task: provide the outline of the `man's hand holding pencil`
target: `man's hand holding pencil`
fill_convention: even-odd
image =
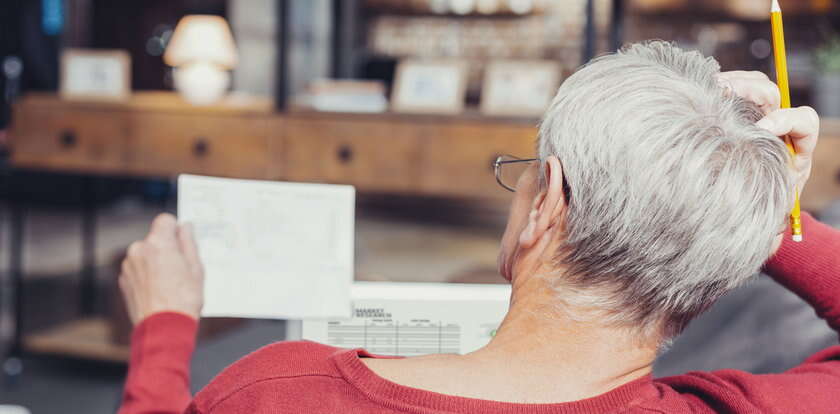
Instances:
[[[766,116],[756,124],[784,140],[787,135],[792,141],[797,154],[793,158],[792,166],[800,194],[811,174],[813,155],[818,142],[820,126],[820,120],[817,113],[813,108],[805,106],[796,108],[782,109],[779,88],[765,74],[758,72],[735,71],[720,73],[719,78],[720,84],[730,92],[744,99],[754,102]]]

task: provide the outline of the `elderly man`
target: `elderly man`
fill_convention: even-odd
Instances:
[[[188,226],[178,226],[170,215],[157,218],[147,239],[131,246],[120,280],[136,327],[122,413],[403,413],[574,413],[616,412],[840,413],[840,346],[826,349],[792,370],[778,375],[756,375],[730,370],[653,379],[650,372],[658,350],[724,293],[744,283],[762,268],[813,305],[835,330],[840,328],[840,234],[805,215],[805,243],[790,242],[784,227],[796,188],[805,186],[820,122],[811,108],[778,110],[778,90],[764,75],[740,72],[720,74],[717,62],[661,42],[634,45],[588,64],[563,84],[542,123],[538,146],[539,160],[502,163],[497,168],[531,164],[511,187],[516,192],[499,257],[500,272],[513,284],[509,313],[489,345],[468,355],[433,355],[411,358],[390,358],[308,342],[270,344],[229,367],[190,402],[187,371],[201,304],[202,270]],[[790,135],[799,153],[792,161],[779,137]]]

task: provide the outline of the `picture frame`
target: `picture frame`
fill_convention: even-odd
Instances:
[[[486,115],[497,116],[538,117],[547,109],[555,95],[560,81],[560,66],[557,62],[548,60],[507,60],[505,61],[493,61],[487,66],[484,76],[480,106],[480,112]]]
[[[405,59],[399,63],[391,96],[391,110],[395,112],[408,113],[443,114],[457,114],[463,111],[467,84],[467,62],[458,61]]]
[[[62,52],[60,60],[60,96],[65,99],[76,100],[93,100],[116,101],[127,100],[131,94],[131,59],[128,51],[122,50],[67,49]]]

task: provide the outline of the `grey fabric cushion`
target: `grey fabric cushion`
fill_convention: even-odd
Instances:
[[[682,336],[676,340],[673,347],[659,358],[655,367],[656,376],[676,375],[694,370],[739,369],[754,373],[768,373],[781,372],[797,365],[810,355],[829,346],[838,344],[838,334],[830,329],[825,322],[817,317],[809,305],[766,275],[760,275],[756,281],[727,295],[715,304],[709,311],[692,322]],[[824,222],[840,229],[840,201],[836,201],[818,217]]]
[[[840,228],[840,200],[835,200],[819,215],[819,219],[824,223],[828,224],[836,228]]]
[[[694,370],[738,369],[754,373],[768,373],[781,372],[797,365],[815,352],[838,343],[837,333],[833,332],[824,321],[818,318],[811,307],[794,294],[765,275],[761,275],[758,279],[749,285],[730,293],[715,304],[709,311],[692,322],[670,350],[660,357],[655,367],[655,375],[660,376],[676,375]]]

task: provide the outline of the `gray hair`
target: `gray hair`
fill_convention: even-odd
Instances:
[[[761,116],[756,106],[725,92],[716,79],[720,66],[715,60],[661,41],[631,45],[616,54],[602,56],[584,67],[564,82],[540,125],[539,157],[558,156],[571,191],[564,226],[564,241],[555,258],[566,271],[562,277],[549,278],[562,301],[594,309],[611,325],[638,328],[670,338],[681,332],[685,325],[720,297],[756,274],[770,255],[774,238],[782,228],[793,199],[793,182],[787,167],[790,158],[782,141],[754,124]]]

